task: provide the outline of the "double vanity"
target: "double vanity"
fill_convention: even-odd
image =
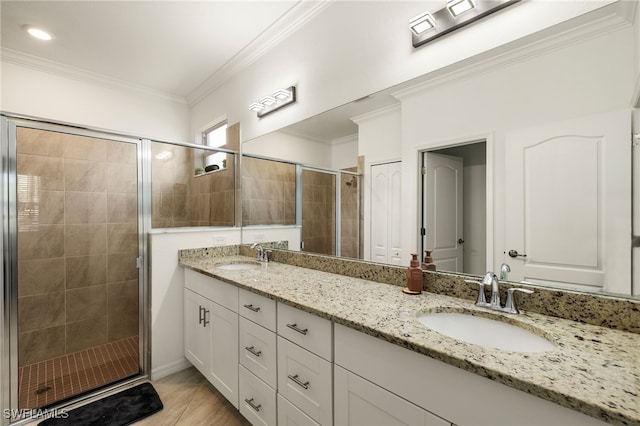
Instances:
[[[185,273],[185,355],[252,424],[368,425],[372,424],[447,425],[640,425],[640,302],[611,299],[619,320],[582,319],[592,302],[559,291],[517,295],[522,313],[515,315],[474,305],[477,289],[465,283],[462,276],[425,272],[425,293],[410,296],[401,291],[406,282],[404,268],[275,250],[271,262],[256,262],[255,252],[244,245],[180,251],[180,261]],[[528,310],[538,295],[547,304],[557,297],[556,309],[577,311],[562,318]],[[604,297],[595,304],[609,303]]]

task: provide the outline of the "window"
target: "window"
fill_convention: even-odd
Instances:
[[[203,132],[203,143],[208,146],[214,148],[218,148],[225,147],[227,143],[227,123],[223,122]],[[226,167],[227,153],[218,152],[220,153],[209,154],[204,157],[204,168],[205,172],[222,169]]]

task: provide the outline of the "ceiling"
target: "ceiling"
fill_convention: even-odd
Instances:
[[[0,4],[1,26],[1,43],[3,59],[37,64],[39,68],[64,69],[106,80],[164,94],[193,104],[207,95],[237,71],[289,34],[309,19],[329,3],[294,0],[221,1],[217,0],[194,1],[13,1],[1,0]],[[43,41],[32,38],[23,28],[26,24],[39,27],[53,34],[54,40]]]

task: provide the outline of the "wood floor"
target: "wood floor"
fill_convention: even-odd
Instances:
[[[162,379],[151,382],[158,393],[164,406],[163,410],[135,424],[152,426],[161,425],[236,426],[249,426],[250,424],[193,366],[185,370],[175,373]]]

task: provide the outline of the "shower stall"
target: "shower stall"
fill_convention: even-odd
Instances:
[[[3,274],[2,357],[1,381],[3,406],[11,408],[11,419],[5,414],[3,421],[19,421],[35,410],[45,410],[115,383],[139,379],[147,366],[146,352],[144,268],[140,268],[145,246],[142,229],[143,223],[141,141],[112,134],[15,118],[2,117]]]

